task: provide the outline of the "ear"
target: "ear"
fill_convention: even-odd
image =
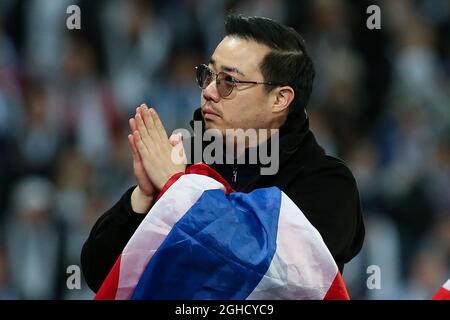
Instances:
[[[272,92],[273,96],[273,100],[272,111],[277,113],[287,109],[290,105],[294,98],[295,94],[293,89],[289,86],[281,86],[283,87],[278,87],[273,90]]]

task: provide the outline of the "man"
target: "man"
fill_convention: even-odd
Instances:
[[[275,186],[282,190],[304,214],[309,221],[319,232],[341,272],[345,264],[358,253],[363,243],[364,229],[357,186],[351,173],[342,161],[326,155],[310,131],[306,108],[312,88],[314,69],[301,36],[293,30],[269,19],[256,17],[229,16],[225,23],[226,35],[216,48],[207,66],[203,65],[197,67],[197,80],[202,89],[201,106],[194,114],[194,120],[202,121],[208,129],[216,129],[225,135],[227,129],[256,129],[271,132],[270,129],[279,129],[279,169],[276,174],[262,175],[260,170],[263,164],[232,164],[207,163],[226,180],[234,190],[248,193],[256,189]],[[153,205],[158,193],[172,176],[187,169],[185,164],[174,164],[171,157],[172,149],[180,141],[173,135],[169,140],[155,111],[143,105],[137,108],[136,117],[130,120],[131,133],[128,138],[133,151],[134,169],[138,184],[130,188],[114,206],[99,218],[83,248],[81,259],[84,274],[91,289],[97,291],[128,241]],[[258,147],[264,143],[274,144],[272,135],[267,141],[259,139],[259,145],[247,145],[246,155],[251,147]]]

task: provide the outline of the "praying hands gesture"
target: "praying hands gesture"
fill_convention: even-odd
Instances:
[[[186,164],[176,164],[171,160],[172,148],[181,142],[181,137],[177,135],[172,135],[169,139],[162,123],[154,109],[148,109],[146,105],[142,105],[137,108],[135,117],[129,120],[131,132],[128,136],[128,140],[132,149],[134,173],[136,177],[138,185],[133,191],[131,198],[131,204],[134,211],[140,213],[147,213],[154,201],[157,194],[169,179],[173,175],[179,172],[183,172],[186,168]]]

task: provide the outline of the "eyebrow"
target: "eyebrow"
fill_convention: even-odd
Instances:
[[[231,72],[237,73],[245,77],[245,74],[237,68],[235,67],[226,66],[222,65],[221,68],[222,71]],[[216,62],[213,58],[210,58],[209,63],[210,64],[214,66],[215,66]]]

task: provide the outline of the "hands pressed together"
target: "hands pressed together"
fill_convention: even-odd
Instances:
[[[172,150],[178,143],[181,143],[181,137],[177,135],[172,135],[169,139],[162,123],[154,109],[149,108],[144,104],[136,108],[136,113],[134,118],[129,119],[129,124],[132,132],[128,136],[128,140],[132,149],[134,173],[136,177],[138,185],[134,190],[131,196],[131,204],[134,211],[140,213],[147,213],[153,203],[157,194],[173,174],[185,171],[187,165],[174,163],[171,158]]]

